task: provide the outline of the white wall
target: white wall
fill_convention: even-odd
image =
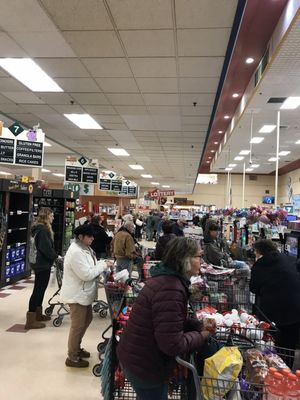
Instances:
[[[300,169],[296,170],[286,174],[279,177],[279,181],[278,196],[279,203],[289,203],[288,191],[289,177],[290,179],[291,185],[293,192],[293,194],[300,194]]]

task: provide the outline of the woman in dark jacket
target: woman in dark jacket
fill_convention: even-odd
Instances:
[[[284,254],[279,253],[276,246],[271,240],[262,239],[254,243],[254,249],[256,257],[256,262],[252,268],[250,286],[250,290],[258,296],[258,303],[261,310],[269,320],[275,322],[279,330],[279,336],[275,344],[281,347],[295,349],[299,339],[300,317],[300,275],[297,269],[295,261]]]
[[[174,239],[177,236],[173,233],[173,228],[174,222],[172,221],[167,221],[169,220],[162,222],[162,226],[163,236],[159,237],[158,241],[157,241],[155,253],[155,260],[161,260],[167,244],[170,240]]]
[[[191,353],[201,348],[210,335],[197,320],[187,316],[187,305],[189,294],[190,277],[199,273],[201,255],[201,251],[197,242],[188,238],[176,238],[168,243],[162,263],[154,267],[151,271],[152,278],[147,281],[133,307],[127,326],[122,335],[117,350],[118,356],[126,377],[130,381],[138,396],[139,400],[145,400],[149,399],[162,400],[167,399],[167,387],[166,383],[175,365],[175,357]]]
[[[49,208],[43,206],[39,211],[37,220],[32,229],[31,234],[34,239],[36,250],[36,260],[35,264],[30,264],[35,273],[35,281],[33,291],[29,303],[29,311],[27,312],[25,329],[35,329],[44,328],[45,324],[39,321],[47,321],[52,318],[42,314],[42,306],[44,295],[48,285],[52,266],[57,256],[54,247],[54,235],[51,224],[52,224],[54,217],[53,211]]]
[[[95,251],[97,259],[98,260],[101,258],[106,258],[107,256],[107,246],[111,243],[112,239],[112,238],[108,236],[103,226],[99,224],[101,223],[101,221],[100,216],[93,216],[91,220],[91,225],[93,229],[94,233],[94,240],[91,245],[91,248]]]

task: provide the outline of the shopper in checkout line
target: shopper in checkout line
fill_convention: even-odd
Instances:
[[[209,329],[216,327],[203,327],[199,321],[187,315],[187,306],[189,295],[190,278],[194,275],[199,275],[202,253],[198,243],[194,240],[189,238],[175,238],[168,243],[161,263],[150,270],[152,278],[148,280],[139,295],[132,310],[128,324],[121,336],[120,342],[117,348],[117,352],[124,374],[131,383],[138,396],[138,400],[168,400],[168,384],[166,384],[176,364],[175,357],[189,354],[201,349],[210,335]]]
[[[174,222],[169,220],[165,220],[162,224],[162,226],[163,236],[159,237],[156,245],[155,256],[155,260],[161,260],[165,251],[167,243],[175,238],[176,238],[176,236],[173,232],[173,228]]]
[[[187,227],[187,221],[183,218],[179,218],[175,224],[173,226],[173,232],[176,236],[180,237],[184,237],[184,229],[186,225]]]
[[[296,260],[286,255],[279,252],[275,243],[270,240],[262,239],[254,243],[253,247],[255,252],[256,261],[251,270],[250,291],[257,295],[257,304],[263,313],[262,318],[267,317],[270,321],[275,322],[279,330],[279,334],[276,340],[276,345],[283,348],[294,349],[299,342],[300,318],[300,275],[296,265]],[[291,357],[286,357],[285,361],[290,365]]]
[[[104,228],[101,224],[101,220],[99,215],[95,216],[93,216],[90,223],[94,231],[94,239],[91,245],[91,248],[95,251],[97,260],[99,260],[102,258],[107,258],[107,248],[110,243],[111,243],[112,239],[106,232]]]
[[[31,233],[34,241],[36,253],[36,262],[30,266],[34,270],[35,276],[35,281],[32,294],[30,298],[28,311],[26,317],[25,329],[36,329],[45,328],[46,324],[42,323],[51,319],[52,318],[42,314],[42,306],[45,292],[48,285],[52,266],[57,257],[54,247],[54,234],[52,228],[52,224],[54,217],[54,213],[50,208],[42,207],[39,211],[37,219],[32,228]]]
[[[64,274],[60,296],[62,302],[69,305],[70,309],[71,323],[68,342],[68,356],[65,362],[67,367],[83,368],[89,366],[89,362],[83,358],[90,358],[90,353],[82,348],[81,344],[83,337],[93,318],[92,305],[93,301],[97,298],[97,279],[99,275],[112,266],[112,262],[102,260],[97,261],[95,253],[90,246],[94,239],[94,231],[91,225],[86,224],[78,227],[74,230],[75,240],[69,248],[65,256],[64,263]]]

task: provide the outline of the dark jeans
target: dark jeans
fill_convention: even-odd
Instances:
[[[168,385],[166,384],[161,384],[163,385],[152,388],[148,388],[146,389],[144,388],[140,388],[133,386],[133,388],[135,391],[137,395],[137,400],[168,400]]]
[[[35,271],[35,281],[32,295],[31,295],[29,303],[29,312],[35,312],[37,308],[37,307],[42,306],[43,301],[45,292],[47,288],[49,282],[51,270],[49,269],[50,270]]]
[[[278,326],[279,332],[278,336],[276,340],[276,346],[286,349],[295,350],[299,342],[299,338],[300,322],[290,325],[282,326]],[[292,368],[294,360],[294,351],[286,351],[284,350],[279,352],[284,354],[282,354],[284,360],[289,367]]]

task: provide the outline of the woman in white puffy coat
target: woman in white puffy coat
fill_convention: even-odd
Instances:
[[[91,225],[81,225],[75,229],[74,233],[76,238],[76,242],[72,243],[67,252],[64,261],[64,273],[61,291],[61,300],[70,306],[71,324],[68,342],[68,356],[65,362],[67,366],[79,368],[88,367],[88,361],[82,358],[90,358],[90,353],[80,347],[82,339],[86,331],[92,320],[92,303],[97,297],[97,278],[104,270],[108,268],[108,264],[104,261],[97,261],[96,256],[90,245],[94,239],[93,234],[93,229]]]

